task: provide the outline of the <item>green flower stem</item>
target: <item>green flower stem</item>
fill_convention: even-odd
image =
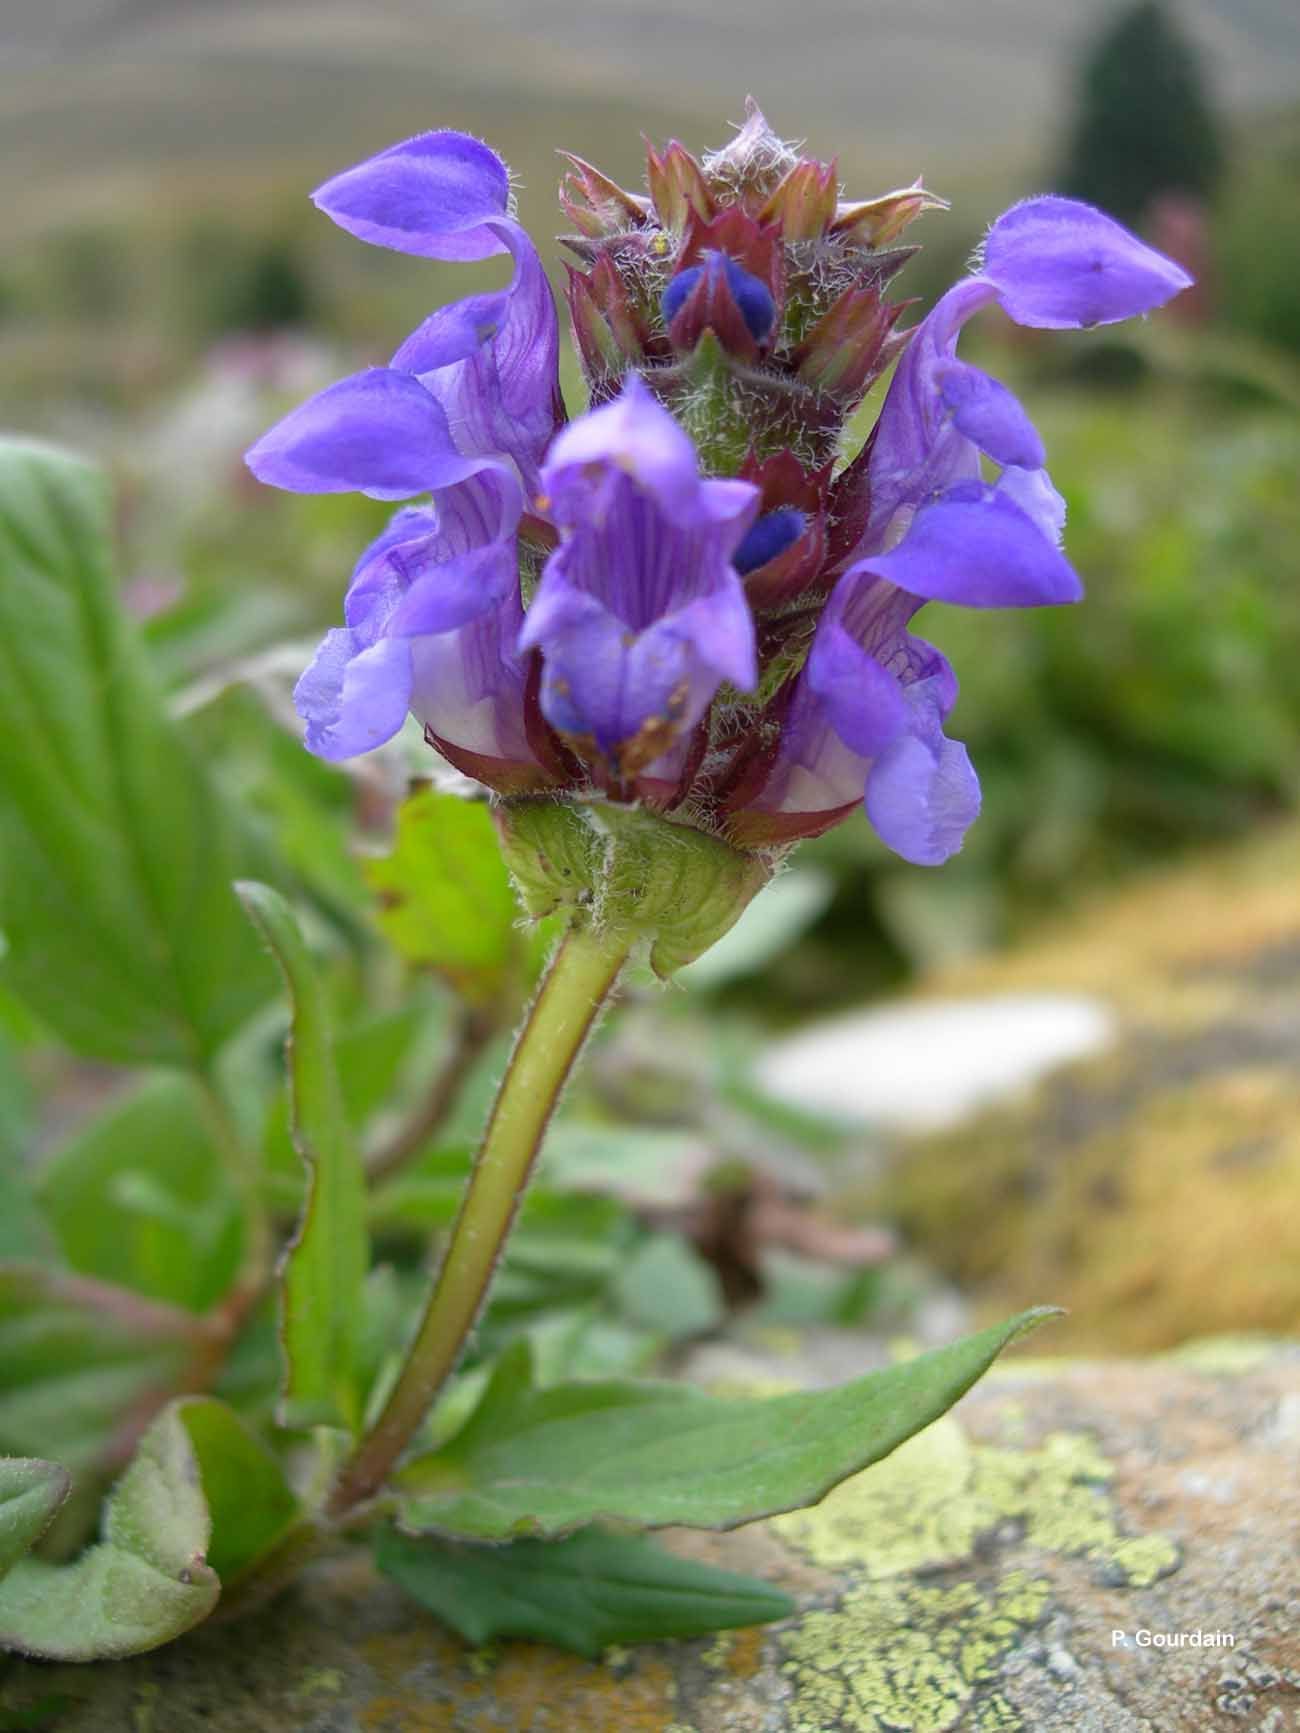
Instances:
[[[424,1420],[432,1404],[456,1366],[481,1309],[545,1131],[568,1076],[627,959],[630,937],[599,932],[579,919],[562,938],[518,1036],[495,1101],[451,1237],[417,1333],[382,1413],[340,1474],[326,1509],[336,1519],[375,1494]]]

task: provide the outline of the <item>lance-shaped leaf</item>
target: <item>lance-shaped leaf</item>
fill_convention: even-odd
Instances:
[[[49,1526],[70,1489],[70,1477],[66,1470],[52,1463],[36,1459],[0,1459],[0,1579],[33,1546]]]
[[[695,1561],[678,1558],[642,1537],[589,1528],[557,1542],[522,1540],[507,1546],[458,1545],[386,1529],[376,1539],[376,1563],[415,1599],[470,1642],[479,1644],[510,1636],[545,1641],[596,1660],[610,1644],[661,1641],[789,1617],[795,1607],[786,1595],[766,1584]]]
[[[435,1070],[440,1058],[434,1042],[443,1034],[448,1018],[445,1004],[420,1000],[396,1010],[370,1015],[335,1036],[334,1057],[345,1113],[358,1143],[364,1146],[368,1124],[391,1107],[414,1057],[422,1081]],[[304,1189],[303,1165],[293,1146],[289,1098],[278,1094],[269,1105],[261,1136],[264,1182],[267,1196],[277,1210],[297,1211]]]
[[[335,1425],[354,1429],[360,1420],[360,1395],[358,1373],[362,1289],[368,1263],[364,1172],[344,1111],[324,998],[298,925],[285,899],[267,886],[245,882],[238,887],[240,899],[281,966],[293,1009],[288,1056],[292,1136],[308,1170],[308,1187],[299,1229],[285,1259],[281,1278],[282,1334],[287,1365],[279,1418],[287,1426]]]
[[[399,812],[394,850],[389,856],[366,863],[366,877],[381,899],[377,922],[393,946],[408,960],[435,969],[472,1005],[490,1005],[523,969],[532,946],[518,927],[519,911],[487,806],[426,788],[407,800]]]
[[[160,701],[136,635],[117,603],[109,567],[110,511],[105,478],[80,460],[42,445],[6,440],[0,444],[0,916],[7,947],[2,973],[15,990],[70,1044],[89,1056],[127,1064],[203,1062],[270,991],[271,977],[229,889],[243,847],[233,822]]]
[[[190,1437],[174,1410],[161,1414],[141,1440],[135,1456],[105,1505],[101,1540],[71,1563],[58,1565],[29,1556],[20,1559],[0,1581],[0,1646],[45,1659],[76,1661],[121,1657],[157,1647],[199,1623],[213,1609],[221,1589],[218,1578],[205,1559],[211,1525]]]
[[[840,1481],[883,1457],[947,1410],[989,1366],[1003,1347],[1050,1313],[1039,1310],[837,1388],[770,1397],[719,1398],[687,1385],[610,1381],[537,1388],[526,1342],[506,1352],[471,1421],[445,1448],[413,1461],[398,1479],[410,1496],[399,1519],[404,1529],[481,1539],[557,1535],[597,1520],[616,1520],[651,1528],[676,1524],[723,1529],[815,1503]]]

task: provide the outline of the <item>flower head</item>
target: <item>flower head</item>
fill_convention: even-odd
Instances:
[[[330,218],[367,242],[442,261],[510,256],[510,284],[436,310],[382,367],[344,379],[284,418],[248,454],[262,480],[303,492],[355,490],[408,504],[360,559],[345,597],[345,625],[329,633],[295,694],[313,752],[340,759],[382,743],[413,712],[438,750],[492,788],[649,804],[748,850],[776,850],[840,821],[860,805],[884,841],[907,860],[935,865],[957,849],[981,799],[966,749],[944,733],[958,685],[945,657],[909,629],[927,600],[984,608],[1074,602],[1082,590],[1061,546],[1064,513],[1037,430],[1010,390],[957,354],[964,323],[991,304],[1026,327],[1075,329],[1148,312],[1188,285],[1184,272],[1101,213],[1065,198],[1028,199],[993,224],[975,270],[906,333],[887,289],[914,249],[895,244],[914,218],[943,204],[918,183],[860,203],[843,202],[834,163],[803,156],[779,139],[753,104],[730,146],[698,160],[677,141],[648,155],[646,193],[629,192],[575,157],[560,196],[573,228],[567,300],[592,407],[567,425],[559,394],[556,312],[537,251],[511,213],[509,172],[487,145],[452,131],[421,134],[332,179],[314,196]],[[856,461],[840,463],[843,430],[877,376],[897,363],[877,424]]]

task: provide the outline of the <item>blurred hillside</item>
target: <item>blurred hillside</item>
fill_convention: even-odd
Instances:
[[[795,9],[774,0],[662,0],[650,7],[637,0],[370,0],[363,6],[331,0],[6,0],[0,11],[0,149],[9,222],[24,227],[115,212],[133,201],[252,200],[280,187],[302,188],[356,155],[434,123],[491,131],[525,182],[525,209],[552,196],[555,140],[599,154],[616,172],[636,173],[637,131],[687,130],[696,144],[720,140],[752,90],[781,129],[815,131],[818,148],[838,151],[850,178],[879,185],[916,175],[1002,182],[1047,157],[1061,124],[1061,67],[1114,9],[1106,0],[990,0],[805,0]],[[1300,12],[1292,0],[1182,0],[1177,11],[1209,64],[1218,98],[1234,114],[1292,101],[1300,67]]]

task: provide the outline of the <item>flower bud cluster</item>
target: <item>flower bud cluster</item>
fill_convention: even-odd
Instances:
[[[735,475],[789,451],[813,474],[834,462],[844,421],[902,346],[893,329],[904,305],[884,299],[884,290],[915,250],[892,245],[920,212],[945,205],[919,184],[864,203],[841,203],[836,165],[798,155],[774,135],[754,104],[731,145],[699,161],[677,141],[647,155],[647,197],[626,192],[589,164],[574,157],[560,196],[577,233],[564,239],[584,268],[568,267],[568,297],[573,329],[595,405],[616,393],[628,370],[638,371],[692,435],[708,470]]]

